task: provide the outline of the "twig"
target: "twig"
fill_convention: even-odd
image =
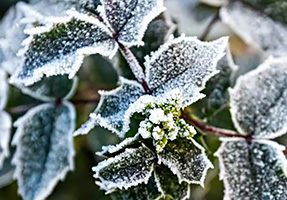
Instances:
[[[144,89],[147,94],[151,94],[152,92],[148,86],[147,82],[146,82],[144,73],[142,68],[134,55],[129,48],[128,48],[119,42],[118,41],[119,47],[123,55],[130,67],[132,71],[139,83],[141,83]]]
[[[206,40],[207,35],[209,34],[212,28],[219,19],[220,19],[219,10],[218,10],[216,14],[210,22],[203,33],[199,38],[199,39],[203,41]]]
[[[219,128],[211,126],[209,126],[199,121],[193,119],[186,114],[184,113],[182,113],[181,118],[182,118],[193,125],[197,128],[205,132],[210,133],[214,133],[214,134],[223,136],[228,137],[237,137],[249,139],[251,137],[249,136],[241,135],[233,131]]]
[[[26,105],[23,105],[15,107],[10,108],[6,111],[11,115],[14,115],[23,113],[29,110],[35,106],[37,105],[35,104],[30,104]]]

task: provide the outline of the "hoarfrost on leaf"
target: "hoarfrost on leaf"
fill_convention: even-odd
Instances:
[[[19,188],[18,191],[21,196],[25,199],[34,200],[41,200],[46,198],[52,191],[60,179],[63,180],[69,170],[73,170],[74,166],[73,158],[75,153],[73,146],[73,133],[75,126],[75,109],[73,105],[65,101],[62,105],[55,106],[52,104],[43,104],[32,109],[15,123],[17,130],[13,139],[13,144],[17,146],[16,152],[12,162],[16,166],[15,177],[18,181]]]
[[[127,189],[133,186],[136,186],[142,183],[148,184],[149,179],[152,175],[153,166],[156,158],[156,155],[148,148],[144,146],[134,149],[128,148],[122,153],[114,157],[101,162],[96,167],[92,168],[95,173],[94,177],[101,180],[97,184],[103,189],[109,192],[110,191],[117,188],[120,189]]]
[[[178,177],[179,183],[185,182],[189,183],[204,185],[204,180],[208,169],[213,167],[212,163],[209,160],[205,153],[204,148],[191,138],[188,139],[184,138],[178,138],[175,140],[167,143],[165,147],[162,152],[158,153],[159,164],[164,164]]]
[[[270,58],[268,59],[256,69],[244,75],[238,79],[234,88],[230,90],[230,108],[233,121],[239,133],[246,135],[251,133],[254,137],[261,138],[274,138],[284,134],[287,132],[287,112],[286,108],[287,102],[287,92],[286,88],[287,82],[287,58]]]
[[[162,193],[167,199],[182,200],[189,199],[190,193],[190,189],[188,183],[185,182],[179,183],[178,178],[171,172],[169,168],[163,165],[159,165],[155,166],[155,176],[157,184],[157,185]]]
[[[12,120],[10,116],[5,112],[4,111],[0,111],[0,169],[1,169],[5,158],[9,156],[9,145],[11,134]]]
[[[227,6],[222,8],[220,14],[222,21],[226,24],[231,27],[233,31],[237,33],[243,40],[252,45],[261,49],[265,50],[274,55],[281,55],[286,53],[287,41],[287,23],[282,23],[279,21],[275,21],[269,17],[265,14],[258,12],[254,9],[250,9],[250,6],[247,6],[240,2],[235,2],[230,4]],[[286,10],[286,2],[284,2],[285,6],[284,13]],[[285,19],[286,22],[286,16]]]
[[[103,6],[104,7],[100,8],[101,14],[106,24],[108,24],[113,31],[118,34],[118,41],[123,44],[129,47],[136,45],[142,45],[142,39],[147,28],[149,23],[158,15],[166,9],[163,6],[163,0],[112,0],[108,1],[104,0],[100,0]]]
[[[68,74],[71,79],[79,69],[83,61],[84,56],[99,53],[104,56],[113,56],[117,49],[117,45],[113,39],[111,34],[107,28],[97,19],[84,14],[81,14],[75,11],[70,11],[67,17],[53,19],[51,23],[46,27],[36,28],[28,32],[32,34],[26,41],[27,45],[23,57],[23,62],[16,72],[11,78],[11,83],[22,84],[28,86],[40,80],[44,75],[48,76]]]
[[[216,68],[217,62],[223,57],[227,44],[228,38],[222,38],[212,42],[202,42],[193,37],[185,37],[183,36],[172,40],[172,38],[157,51],[152,53],[151,57],[146,57],[146,63],[145,61],[147,80],[148,84],[154,95],[156,96],[177,88],[179,89],[184,96],[184,107],[204,97],[200,92],[204,87],[207,81],[218,72]]]
[[[0,68],[0,110],[4,109],[4,108],[6,105],[8,97],[9,87],[8,83],[7,78],[6,72],[4,70]]]
[[[129,124],[130,122],[128,118],[126,122],[124,116],[131,104],[135,102],[141,96],[145,94],[144,90],[141,85],[136,82],[125,79],[121,77],[120,79],[121,83],[120,87],[117,88],[111,91],[100,91],[101,99],[96,109],[90,116],[90,120],[85,124],[80,129],[76,131],[75,135],[83,134],[87,134],[95,125],[99,125],[117,134],[121,137],[123,137],[129,129],[129,126],[123,124]]]
[[[224,181],[225,189],[225,195],[224,200],[237,200],[254,199],[258,200],[265,199],[271,200],[272,199],[287,199],[287,161],[283,151],[286,148],[274,142],[265,140],[253,140],[250,145],[243,139],[228,139],[224,138],[220,148],[215,154],[219,157],[220,167],[220,178]]]

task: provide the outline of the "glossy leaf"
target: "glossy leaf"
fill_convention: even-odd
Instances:
[[[16,167],[15,176],[18,182],[19,187],[18,192],[23,198],[25,200],[38,200],[45,199],[52,191],[60,179],[63,180],[69,170],[73,170],[74,166],[73,158],[75,154],[73,146],[73,133],[75,126],[75,108],[69,102],[64,102],[63,104],[56,106],[52,104],[43,104],[32,109],[24,116],[14,123],[17,129],[17,131],[13,139],[13,144],[17,146],[16,152],[12,161]]]
[[[287,104],[287,92],[286,88],[287,80],[287,71],[286,58],[270,58],[256,69],[244,75],[238,79],[234,88],[230,90],[230,108],[234,124],[239,132],[244,135],[251,134],[259,138],[274,138],[286,133],[287,129],[287,112],[285,108]]]
[[[263,140],[254,140],[249,144],[243,139],[227,139],[225,138],[216,154],[219,158],[220,164],[220,178],[224,181],[225,189],[225,195],[224,200],[237,200],[254,199],[258,200],[285,199],[287,198],[287,160],[283,153],[284,147],[274,142]]]

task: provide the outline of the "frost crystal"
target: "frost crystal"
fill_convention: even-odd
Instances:
[[[74,168],[73,158],[75,153],[73,147],[73,133],[75,126],[75,109],[72,104],[65,102],[63,104],[56,107],[52,104],[43,104],[30,110],[27,114],[14,123],[17,129],[12,143],[17,146],[16,152],[12,162],[16,167],[15,178],[17,178],[19,187],[18,191],[24,199],[35,200],[40,200],[45,199],[52,191],[59,180],[63,180],[68,171]]]
[[[78,130],[75,135],[83,134],[87,134],[95,125],[99,125],[117,134],[121,137],[124,137],[125,133],[129,130],[129,126],[124,124],[130,124],[130,119],[124,119],[125,112],[129,109],[130,105],[135,102],[138,98],[144,94],[144,90],[141,85],[134,81],[131,81],[120,77],[121,82],[121,86],[114,90],[106,92],[107,91],[100,91],[101,99],[99,104],[95,111],[90,115],[91,119]]]
[[[286,88],[287,82],[287,65],[286,67],[287,59],[285,58],[270,58],[256,69],[239,78],[234,88],[230,90],[230,103],[232,118],[237,130],[242,134],[251,134],[258,138],[274,138],[286,133],[287,129],[287,111],[285,107],[287,104],[287,92]]]
[[[171,171],[178,177],[180,184],[184,181],[188,183],[200,184],[202,187],[204,184],[204,180],[208,169],[213,167],[213,166],[206,156],[204,148],[202,147],[191,138],[186,139],[184,138],[179,138],[173,141],[168,142],[163,151],[158,154],[159,164],[162,163],[167,166],[168,166]]]
[[[204,88],[207,81],[218,72],[216,68],[217,63],[224,54],[227,44],[227,38],[222,38],[212,42],[202,42],[195,38],[183,36],[175,39],[172,39],[161,47],[158,51],[154,52],[150,57],[146,57],[146,62],[145,62],[148,85],[154,92],[155,96],[159,95],[177,88],[181,91],[184,96],[184,107],[187,106],[205,96],[199,92]]]
[[[282,151],[286,148],[274,142],[263,140],[255,140],[249,145],[244,139],[227,139],[225,138],[220,148],[216,154],[219,158],[221,171],[220,174],[220,178],[223,179],[225,187],[225,195],[224,200],[241,200],[252,199],[256,200],[287,199],[287,161]]]
[[[158,15],[166,9],[163,6],[163,0],[112,0],[108,1],[104,0],[100,0],[103,6],[101,9],[101,14],[106,24],[109,24],[111,28],[114,32],[118,34],[118,41],[125,45],[129,47],[136,45],[141,45],[143,36],[146,30],[149,23]]]
[[[9,156],[9,146],[10,138],[12,123],[11,117],[5,112],[4,111],[0,111],[0,169],[1,169],[5,158]]]
[[[152,175],[153,163],[155,162],[156,156],[151,150],[144,146],[142,146],[136,149],[127,149],[122,153],[112,158],[110,158],[100,163],[96,167],[92,168],[95,173],[94,177],[98,178],[102,181],[96,183],[103,189],[107,191],[112,190],[116,188],[121,189],[127,189],[133,186],[143,183],[147,184],[149,179]]]
[[[223,22],[230,26],[238,35],[248,43],[264,50],[266,50],[275,55],[286,53],[287,39],[287,23],[283,24],[277,21],[275,21],[263,14],[259,12],[246,6],[239,2],[235,2],[221,9],[221,18]],[[286,10],[285,6],[284,13]],[[286,16],[284,19],[286,20]]]
[[[52,26],[50,25],[30,31],[31,36],[30,37],[24,55],[23,63],[12,77],[11,80],[12,83],[30,85],[39,80],[45,75],[47,76],[69,74],[69,78],[73,77],[80,67],[83,61],[85,55],[87,55],[99,53],[104,56],[113,56],[117,47],[116,43],[112,38],[111,34],[105,26],[95,18],[72,11],[74,12],[69,12],[69,17],[59,18],[54,21]]]

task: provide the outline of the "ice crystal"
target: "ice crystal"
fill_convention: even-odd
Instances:
[[[68,171],[74,168],[73,158],[75,153],[73,146],[73,133],[75,126],[75,109],[70,103],[64,102],[63,104],[56,107],[52,104],[43,104],[32,109],[24,116],[14,123],[17,129],[12,143],[17,146],[16,152],[12,162],[16,166],[15,177],[18,181],[19,188],[18,191],[25,200],[41,200],[46,198],[52,191],[59,180],[63,180]]]
[[[90,116],[91,119],[78,130],[74,135],[82,134],[86,134],[97,124],[117,134],[122,138],[128,130],[130,126],[123,124],[125,123],[129,124],[129,119],[124,121],[124,116],[126,112],[129,108],[131,104],[135,102],[138,98],[144,94],[144,90],[141,85],[134,81],[131,81],[120,77],[121,86],[111,91],[100,91],[101,99],[96,109]]]
[[[103,7],[101,10],[101,14],[106,24],[109,24],[113,31],[118,34],[118,40],[123,44],[129,47],[136,45],[141,45],[143,36],[146,30],[149,23],[158,15],[166,9],[163,6],[163,0],[113,0],[109,1],[101,0]]]
[[[189,183],[200,184],[202,187],[204,184],[204,180],[208,169],[213,167],[213,166],[206,156],[204,148],[191,138],[185,139],[187,138],[177,138],[176,140],[168,142],[162,152],[158,153],[159,164],[161,163],[169,167],[172,172],[178,177],[179,183],[185,182]]]
[[[11,117],[5,112],[4,111],[0,111],[0,169],[1,169],[5,158],[9,156],[9,146],[10,138],[12,123]]]
[[[255,46],[267,51],[275,55],[286,53],[287,39],[287,27],[281,23],[272,19],[261,13],[255,11],[246,6],[239,2],[235,2],[221,9],[221,18],[223,22],[230,26],[238,35],[248,43]]]
[[[161,47],[158,51],[152,53],[151,57],[146,57],[146,62],[145,62],[148,85],[153,91],[155,96],[159,95],[177,88],[181,91],[184,96],[184,106],[187,106],[205,96],[199,92],[204,88],[204,87],[208,79],[209,79],[217,73],[216,67],[217,63],[224,54],[224,51],[227,45],[227,38],[222,38],[212,42],[202,42],[195,38],[183,36],[175,39],[172,39]]]
[[[69,17],[57,18],[53,25],[31,31],[29,41],[25,51],[22,65],[12,77],[10,82],[21,84],[30,85],[39,80],[45,75],[47,76],[69,74],[69,78],[73,77],[80,67],[83,61],[85,55],[100,53],[101,55],[108,56],[113,56],[117,47],[117,46],[109,31],[100,21],[95,18],[72,11],[74,12],[69,12]]]
[[[121,189],[127,189],[133,186],[143,183],[147,184],[149,179],[152,175],[153,163],[155,162],[156,156],[151,150],[144,146],[142,146],[136,149],[127,149],[122,153],[112,158],[110,158],[100,163],[96,167],[92,168],[95,173],[94,177],[98,178],[102,181],[97,183],[99,186],[107,191],[112,190],[116,188]]]
[[[286,58],[270,58],[256,69],[244,75],[238,79],[234,88],[230,90],[230,102],[232,118],[237,130],[242,134],[251,134],[255,137],[260,138],[274,138],[286,133],[287,129],[287,113],[285,106],[287,103],[287,93],[286,89],[287,79],[287,68],[286,64],[287,60]]]
[[[220,178],[223,179],[225,187],[225,195],[224,200],[241,200],[252,199],[256,200],[287,199],[287,177],[286,179],[287,171],[287,161],[282,151],[286,148],[274,142],[263,140],[254,140],[249,144],[243,139],[227,139],[225,138],[216,154],[219,158],[221,171],[220,174]]]

